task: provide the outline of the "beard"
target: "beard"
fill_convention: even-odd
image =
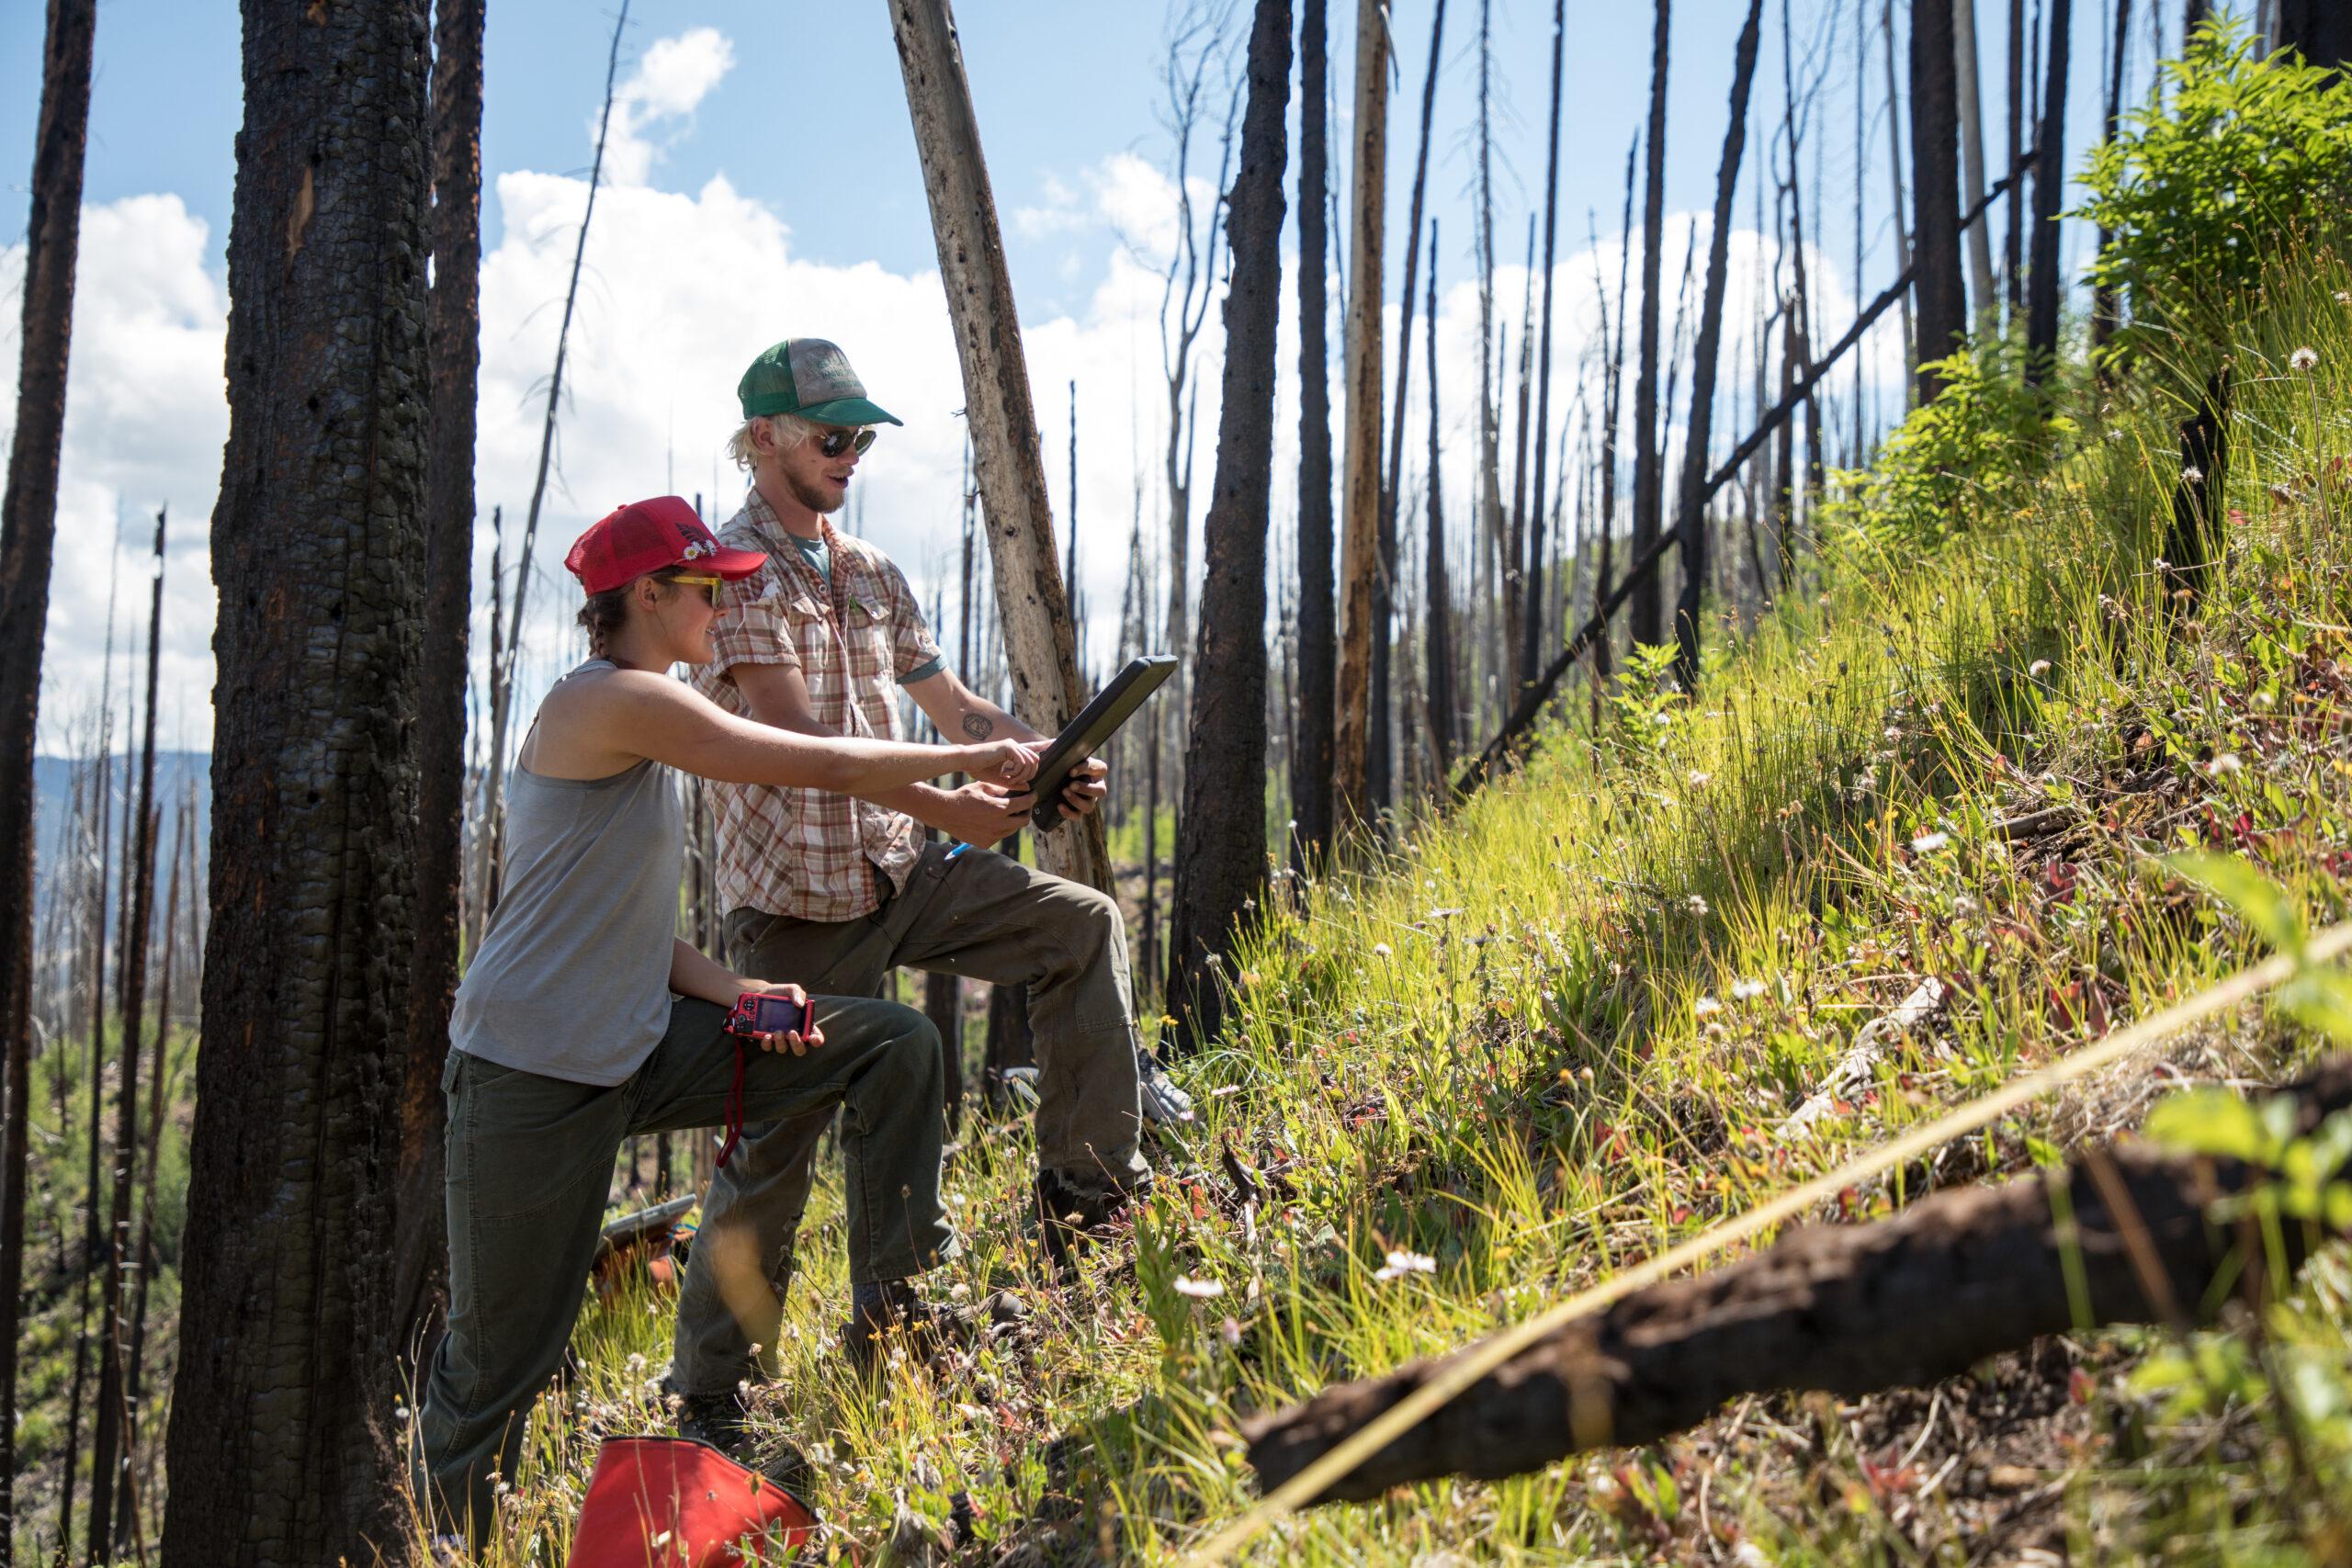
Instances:
[[[786,470],[782,476],[795,499],[819,514],[829,514],[839,510],[846,502],[846,489],[836,491],[805,480]]]

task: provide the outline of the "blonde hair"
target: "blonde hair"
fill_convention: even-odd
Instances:
[[[754,415],[745,421],[729,437],[727,447],[728,456],[736,466],[746,470],[754,468],[762,452],[756,437],[759,427],[764,423],[768,428],[771,445],[778,455],[795,449],[809,438],[816,427],[808,422],[794,414]]]

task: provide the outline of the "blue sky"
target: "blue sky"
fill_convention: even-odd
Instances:
[[[961,398],[899,73],[883,5],[650,3],[633,8],[622,56],[627,128],[592,233],[560,467],[543,527],[541,574],[587,521],[636,494],[734,489],[717,461],[737,369],[774,337],[808,333],[842,341],[879,400],[910,421],[871,457],[851,521],[896,553],[919,585],[934,580],[956,535]],[[44,732],[58,746],[96,691],[115,525],[169,502],[175,522],[165,660],[191,744],[209,735],[210,599],[203,536],[226,423],[218,361],[240,95],[237,10],[220,0],[102,0]],[[1161,435],[1157,276],[1174,208],[1159,103],[1168,16],[1159,3],[967,0],[958,19],[1023,317],[1057,514],[1067,514],[1067,381],[1080,384],[1080,570],[1099,643],[1111,634],[1129,526],[1161,531],[1164,501],[1148,476]],[[483,418],[477,576],[490,564],[490,508],[527,498],[544,373],[585,182],[612,25],[611,9],[491,0],[487,58]],[[1807,161],[1824,210],[1808,213],[1819,318],[1832,333],[1894,270],[1887,231],[1881,0],[1789,0],[1800,56],[1829,36]],[[1555,409],[1571,408],[1600,269],[1613,278],[1625,149],[1645,110],[1652,9],[1577,0],[1568,6]],[[1429,183],[1442,228],[1441,331],[1448,496],[1469,497],[1465,425],[1476,379],[1469,196],[1477,0],[1450,0]],[[1528,214],[1541,196],[1552,10],[1526,0],[1494,0],[1499,306],[1516,326]],[[1711,199],[1740,5],[1683,0],[1674,8],[1667,189],[1668,315],[1686,234]],[[0,6],[1,347],[11,363],[40,52],[41,6]],[[1768,282],[1771,246],[1755,230],[1755,171],[1782,107],[1779,4],[1770,4],[1735,229],[1733,320]],[[1398,60],[1390,98],[1389,297],[1396,301],[1430,8],[1418,0],[1396,6]],[[1278,532],[1295,516],[1295,313],[1285,288],[1275,502]],[[2103,6],[2078,3],[2069,144],[2078,150],[2095,130]],[[533,588],[548,618],[534,629],[547,679],[570,658],[567,581]],[[1987,113],[1997,164],[2004,6],[1978,0]],[[1330,54],[1343,149],[1351,86],[1354,5],[1332,4]],[[1882,413],[1899,408],[1899,361],[1882,334],[1862,359]],[[1213,433],[1222,345],[1214,310],[1202,343],[1201,422]],[[1202,199],[1215,175],[1214,111],[1193,164]],[[2134,80],[2145,82],[2148,6],[2133,28]],[[1854,160],[1854,93],[1867,114],[1861,165]],[[1214,439],[1204,438],[1194,488],[1206,493]],[[1736,403],[1716,417],[1724,440],[1740,417]],[[1857,17],[1874,29],[1857,65]]]

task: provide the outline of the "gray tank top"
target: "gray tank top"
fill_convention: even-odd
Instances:
[[[649,759],[621,773],[594,780],[554,780],[515,766],[507,787],[506,868],[498,908],[457,993],[451,1026],[452,1045],[487,1062],[604,1088],[627,1080],[666,1032],[672,1005],[668,985],[684,859],[683,813],[671,770]],[[564,679],[614,665],[598,658],[583,663]]]

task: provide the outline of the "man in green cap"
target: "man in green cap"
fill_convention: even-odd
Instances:
[[[1111,897],[980,849],[1017,832],[1027,821],[1030,797],[976,782],[952,791],[926,785],[859,796],[747,784],[716,784],[717,887],[730,962],[744,975],[789,980],[821,993],[870,996],[893,965],[1026,987],[1038,1064],[1037,1193],[1046,1242],[1059,1256],[1072,1234],[1108,1220],[1151,1181],[1139,1150],[1139,1115],[1188,1120],[1191,1103],[1139,1050],[1122,915]],[[735,588],[712,633],[718,655],[695,675],[698,687],[729,711],[800,732],[900,738],[896,694],[902,688],[946,737],[1046,739],[965,685],[948,667],[901,572],[882,550],[832,525],[878,425],[902,423],[875,403],[836,344],[805,337],[777,344],[754,358],[737,389],[743,418],[729,450],[752,480],[741,509],[718,534],[727,547],[766,553],[769,567]],[[729,1167],[734,1180],[774,1185],[773,1202],[737,1201],[737,1213],[763,1213],[760,1252],[780,1299],[825,1113],[747,1132]],[[1106,791],[1099,760],[1069,784],[1063,804],[1080,816],[1093,812]],[[949,859],[949,843],[926,841],[926,825],[976,849]]]

